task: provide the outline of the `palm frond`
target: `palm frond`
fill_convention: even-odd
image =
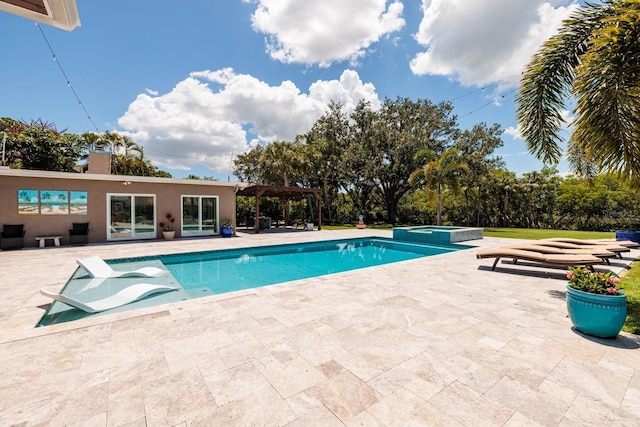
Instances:
[[[599,5],[588,4],[571,15],[563,24],[558,34],[546,41],[527,67],[521,81],[520,91],[516,100],[518,104],[516,114],[529,150],[538,158],[548,163],[556,163],[562,155],[559,132],[563,122],[561,113],[574,78],[574,70],[587,50],[594,31],[603,25],[602,21],[610,12],[609,1]]]

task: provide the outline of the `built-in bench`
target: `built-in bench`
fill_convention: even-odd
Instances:
[[[60,239],[64,236],[60,235],[53,235],[51,236],[37,236],[36,235],[35,240],[39,242],[39,247],[43,249],[46,245],[46,241],[48,240],[52,240],[55,246],[58,247],[60,246]]]

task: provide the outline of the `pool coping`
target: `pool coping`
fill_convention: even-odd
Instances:
[[[226,293],[161,304],[91,317],[83,318],[71,321],[37,327],[22,331],[15,335],[6,336],[0,331],[0,344],[38,337],[46,335],[87,328],[109,323],[172,311],[181,310],[193,301],[197,304],[205,306],[216,302],[223,301],[260,293],[262,288],[294,286],[314,278],[303,278],[259,287],[234,291]],[[358,239],[375,238],[393,240],[392,236],[383,236],[378,233],[366,236],[360,236],[348,238],[319,239],[311,242],[321,242]],[[457,252],[475,250],[479,247],[468,244],[453,244],[457,246],[466,246],[466,248],[455,251],[429,256],[429,258],[449,256]],[[267,243],[255,245],[250,244],[231,248],[210,249],[216,251],[231,251],[274,245]],[[382,266],[370,266],[359,269],[322,275],[317,277],[328,277],[347,274],[359,270],[375,269]],[[117,260],[136,261],[153,257],[158,255],[146,255],[144,256],[131,256],[117,259]],[[197,251],[191,252],[177,251],[170,253],[162,254],[166,256],[177,256],[207,251]],[[400,261],[390,264],[416,262],[425,257],[415,259]],[[50,290],[60,291],[68,284],[66,283],[57,289],[46,287]],[[275,246],[284,246],[297,243],[282,243]],[[416,244],[421,243],[400,241],[399,243]],[[46,298],[37,294],[38,299]],[[72,275],[78,271],[77,265]],[[104,246],[102,243],[94,246]],[[36,323],[40,321],[42,314]]]

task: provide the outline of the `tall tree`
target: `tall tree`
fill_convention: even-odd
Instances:
[[[387,222],[395,224],[399,200],[413,187],[409,181],[410,175],[421,166],[417,162],[416,153],[425,148],[441,154],[450,145],[456,130],[456,118],[451,115],[452,107],[449,103],[433,104],[429,100],[421,99],[415,101],[405,98],[398,98],[394,101],[386,99],[381,110],[377,113],[378,119],[374,125],[373,147],[365,147],[374,155],[368,167],[387,210]]]
[[[305,135],[306,143],[310,146],[307,152],[309,161],[314,166],[321,176],[325,211],[325,217],[331,222],[334,216],[332,208],[338,193],[338,169],[340,152],[348,135],[348,119],[341,104],[331,102],[328,107],[328,111],[315,122],[311,130]]]
[[[262,169],[261,159],[264,153],[264,147],[258,144],[250,150],[242,154],[239,154],[234,161],[234,174],[239,178],[241,182],[246,182],[263,184],[265,183]]]
[[[441,226],[442,208],[442,196],[446,189],[450,189],[455,192],[459,189],[459,184],[463,175],[469,171],[468,166],[462,161],[459,150],[453,148],[446,151],[441,156],[436,156],[435,154],[422,156],[423,159],[430,159],[423,168],[416,170],[411,176],[410,181],[414,183],[423,181],[428,200],[432,200],[436,197],[436,217],[437,225]]]
[[[300,155],[300,151],[296,148],[296,144],[288,141],[276,141],[267,145],[260,159],[263,169],[263,176],[270,185],[282,185],[286,187],[290,187],[291,180],[299,171]]]
[[[636,0],[605,0],[600,4],[588,3],[565,20],[557,34],[546,41],[527,67],[521,83],[517,112],[523,135],[531,152],[546,162],[557,162],[561,155],[559,130],[563,122],[562,112],[569,97],[576,99],[574,130],[567,144],[604,170],[620,173],[632,179],[636,185],[640,185],[640,146],[637,141],[640,130],[640,99],[638,95],[640,75],[640,3]]]
[[[375,124],[377,120],[377,114],[371,108],[368,102],[360,101],[350,116],[351,122],[348,129],[348,137],[342,141],[339,151],[337,170],[339,186],[349,195],[349,199],[354,206],[355,214],[369,214],[372,200],[372,194],[376,188],[374,181],[374,174],[371,165],[375,163],[376,155],[374,148],[376,144]]]
[[[483,200],[483,188],[487,183],[493,170],[504,167],[504,163],[499,156],[494,155],[495,150],[503,145],[501,137],[503,130],[499,124],[495,124],[489,127],[484,123],[480,123],[473,126],[472,130],[465,130],[457,134],[455,146],[459,151],[461,159],[468,167],[468,171],[461,179],[460,185],[464,188],[466,203],[466,212],[472,214],[475,210],[476,214],[475,226],[479,227]],[[469,219],[466,223],[472,223]]]

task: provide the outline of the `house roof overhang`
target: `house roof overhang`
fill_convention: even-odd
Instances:
[[[0,0],[0,10],[42,23],[66,30],[71,31],[80,26],[80,20],[75,0]]]

